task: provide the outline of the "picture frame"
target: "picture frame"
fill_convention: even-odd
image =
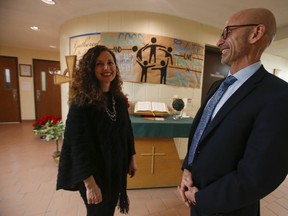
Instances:
[[[19,64],[20,76],[27,77],[32,77],[32,65],[26,64]]]

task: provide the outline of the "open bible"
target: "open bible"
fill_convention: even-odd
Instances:
[[[166,116],[170,114],[169,111],[169,110],[166,104],[162,102],[141,101],[140,101],[138,102],[136,102],[134,109],[134,114],[138,115],[147,116]]]

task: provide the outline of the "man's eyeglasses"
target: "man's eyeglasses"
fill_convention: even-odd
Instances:
[[[233,30],[229,28],[231,28],[238,29],[236,28],[247,27],[253,26],[257,26],[260,24],[244,24],[242,25],[234,25],[226,26],[223,31],[221,35],[221,37],[225,40],[228,36],[229,32],[230,32]]]

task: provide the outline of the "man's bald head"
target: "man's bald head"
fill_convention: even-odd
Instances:
[[[270,10],[263,8],[249,8],[251,9],[246,9],[238,12],[231,16],[227,22],[229,22],[229,25],[233,25],[234,20],[238,24],[246,24],[250,23],[257,24],[263,24],[265,27],[265,34],[267,41],[267,47],[271,43],[274,38],[276,34],[276,20],[273,14]],[[238,22],[241,21],[241,23]]]

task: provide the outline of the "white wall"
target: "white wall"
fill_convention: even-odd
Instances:
[[[153,34],[162,36],[173,37],[201,44],[204,46],[205,44],[214,45],[219,37],[220,30],[202,24],[171,16],[144,12],[108,12],[104,13],[98,13],[73,19],[63,24],[60,33],[60,41],[61,67],[65,69],[65,55],[69,55],[69,37],[82,34],[97,32],[131,32]],[[189,115],[194,116],[201,102],[201,89],[197,89],[171,86],[170,85],[134,83],[124,82],[123,90],[127,94],[129,99],[132,103],[139,100],[153,100],[163,102],[171,106],[173,95],[177,95],[184,98],[192,98],[192,103],[188,105],[186,111]],[[62,100],[63,119],[67,115],[68,109],[66,101]],[[68,91],[67,87],[63,87],[63,97],[67,100]]]
[[[0,46],[0,55],[18,57],[18,64],[32,64],[32,58],[57,61],[61,60],[61,67],[63,72],[66,67],[65,55],[69,55],[69,37],[75,35],[94,32],[115,31],[132,31],[151,34],[173,37],[198,43],[205,45],[215,45],[221,32],[221,30],[180,18],[152,13],[136,12],[116,12],[112,13],[103,13],[86,16],[71,20],[64,24],[61,31],[61,55],[57,52],[51,52],[10,47]],[[157,84],[141,84],[124,82],[124,91],[128,96],[131,101],[144,100],[157,100],[165,102],[171,106],[172,96],[176,94],[182,97],[192,98],[192,103],[188,106],[187,111],[190,115],[194,116],[199,106],[201,99],[201,90],[197,89],[192,89],[181,87],[169,86],[165,86]],[[22,120],[35,120],[34,87],[33,77],[19,77],[20,103]],[[283,58],[263,53],[262,61],[268,71],[272,73],[275,68],[279,76],[288,82],[288,60]],[[67,102],[67,94],[68,84],[62,84],[62,102],[63,118],[65,119],[68,111]]]
[[[280,78],[288,82],[288,60],[281,57],[275,56],[270,54],[264,53],[261,60],[265,68],[271,73],[273,73],[274,70],[276,70],[276,75]]]
[[[210,45],[214,46],[218,40],[221,30],[195,22],[172,16],[143,12],[107,12],[105,13],[100,13],[79,17],[68,21],[62,25],[60,35],[60,48],[61,68],[66,68],[65,56],[69,54],[69,37],[82,34],[97,32],[135,32],[151,34],[177,38],[205,45]],[[171,105],[173,95],[177,95],[184,98],[192,98],[192,104],[189,104],[186,110],[189,115],[194,116],[199,107],[201,99],[201,89],[196,89],[157,84],[137,83],[124,82],[124,91],[128,96],[129,100],[133,102],[140,100],[157,100]],[[279,71],[279,77],[287,80],[288,74],[287,68],[288,60],[268,54],[264,54],[262,60],[268,71],[272,73],[275,68]],[[62,103],[62,115],[65,120],[68,110],[67,104],[68,92],[68,85],[62,85],[63,92],[62,93],[63,98]]]
[[[214,46],[218,40],[222,30],[195,22],[172,16],[153,13],[141,12],[123,12],[109,12],[93,14],[76,18],[68,21],[62,25],[60,33],[60,48],[61,68],[66,68],[65,56],[69,54],[69,37],[82,34],[100,32],[131,32],[153,34],[162,36],[173,37],[205,45],[210,45]],[[139,100],[153,100],[163,102],[171,106],[173,94],[180,97],[192,99],[192,103],[188,105],[185,111],[191,116],[195,116],[201,102],[201,89],[197,89],[171,86],[167,85],[140,83],[136,83],[124,82],[123,90],[127,94],[130,101],[135,102]],[[274,69],[280,70],[280,77],[288,80],[288,73],[287,68],[288,60],[267,54],[264,54],[262,60],[268,71],[272,73]],[[183,159],[187,150],[187,139],[178,138],[174,139],[180,159]],[[65,121],[68,110],[67,102],[68,94],[68,85],[62,85],[62,116]]]
[[[162,15],[154,13],[138,12],[112,12],[108,13],[101,13],[85,16],[70,20],[63,24],[60,33],[60,56],[58,52],[46,52],[42,51],[0,46],[0,55],[18,57],[18,64],[32,64],[32,58],[39,59],[61,61],[61,66],[63,72],[66,67],[65,55],[69,55],[69,37],[81,34],[96,32],[135,32],[158,35],[177,38],[205,45],[215,45],[222,30],[195,22],[180,18],[166,15]],[[192,98],[192,103],[188,105],[186,110],[189,115],[194,116],[199,107],[201,99],[201,89],[196,89],[156,84],[148,84],[124,82],[124,91],[132,102],[140,100],[156,100],[164,102],[171,105],[173,95],[177,95],[184,98]],[[34,87],[33,77],[19,77],[20,99],[22,120],[35,120]],[[272,73],[276,69],[278,76],[288,82],[288,60],[283,58],[267,54],[263,54],[262,62],[268,71]],[[65,122],[68,109],[67,103],[68,95],[68,84],[62,84],[61,88],[62,100],[62,115]],[[187,139],[181,139],[177,138],[175,141],[180,158],[183,158],[186,152]],[[32,87],[27,90],[27,86]]]

